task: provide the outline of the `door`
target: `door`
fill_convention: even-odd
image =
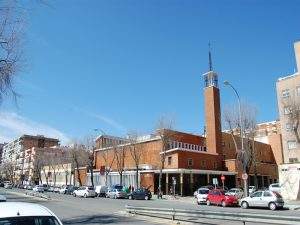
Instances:
[[[271,192],[270,194],[270,191],[264,191],[262,199],[262,207],[268,207],[270,202],[273,200],[273,196]]]
[[[249,205],[252,206],[257,207],[261,207],[263,206],[262,195],[262,191],[258,191],[254,193],[251,196],[251,202],[249,202]]]

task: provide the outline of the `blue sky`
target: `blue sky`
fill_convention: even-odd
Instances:
[[[137,130],[145,134],[152,131],[158,118],[162,115],[169,115],[174,118],[177,130],[202,134],[204,122],[203,83],[202,74],[208,70],[207,56],[208,42],[212,42],[214,70],[219,73],[222,105],[233,104],[236,100],[231,90],[222,85],[223,80],[229,80],[238,90],[243,99],[255,105],[259,109],[258,122],[274,120],[278,117],[276,100],[275,85],[277,78],[294,72],[295,66],[293,42],[300,38],[299,20],[300,2],[296,0],[286,1],[261,1],[249,0],[245,1],[139,0],[98,1],[71,0],[67,1],[51,1],[51,6],[31,5],[28,15],[28,26],[25,49],[27,64],[26,70],[20,73],[16,81],[16,91],[22,95],[18,101],[18,107],[8,98],[0,107],[0,141],[7,141],[25,132],[43,134],[61,138],[65,143],[71,139],[94,134],[93,128],[98,128],[110,134],[123,135],[129,130]]]

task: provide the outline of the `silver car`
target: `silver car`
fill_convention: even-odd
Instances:
[[[126,198],[128,197],[126,192],[121,189],[117,189],[116,188],[112,189],[109,189],[106,194],[106,197],[111,198],[117,199],[118,198]]]
[[[252,194],[248,197],[242,198],[240,201],[240,203],[241,207],[245,209],[249,207],[267,207],[272,210],[275,210],[279,208],[283,208],[284,204],[284,202],[281,195],[279,193],[272,191],[267,190],[265,191],[257,191]]]

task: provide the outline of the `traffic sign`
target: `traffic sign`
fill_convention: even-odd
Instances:
[[[100,169],[100,175],[104,175],[105,173],[105,166],[101,166]]]
[[[213,178],[213,183],[214,185],[218,185],[218,179],[217,178]]]
[[[246,173],[242,174],[242,178],[243,180],[247,180],[248,179],[248,175],[249,174]]]
[[[225,181],[225,176],[223,174],[221,177],[222,182],[223,181]]]

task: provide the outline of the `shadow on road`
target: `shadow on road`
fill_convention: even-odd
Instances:
[[[100,215],[96,215],[82,216],[79,218],[66,219],[62,221],[65,225],[69,224],[70,225],[75,225],[79,224],[81,225],[100,224],[133,224],[133,222],[138,222],[129,218],[121,216],[113,215],[107,215],[104,214]]]

